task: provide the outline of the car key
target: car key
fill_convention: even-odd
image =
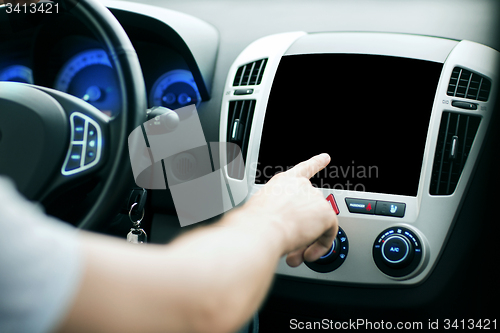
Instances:
[[[141,217],[139,220],[135,221],[131,218],[133,208],[138,204],[134,203],[131,207],[130,211],[129,212],[129,217],[132,222],[133,226],[127,235],[127,242],[139,244],[142,243],[147,243],[147,235],[145,231],[139,226],[141,222],[144,217],[144,213],[145,213],[144,209]]]

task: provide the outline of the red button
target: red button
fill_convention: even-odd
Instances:
[[[333,195],[334,194],[330,194],[326,199],[331,205],[336,214],[338,215],[340,212],[335,199]]]

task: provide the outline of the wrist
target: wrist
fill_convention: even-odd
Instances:
[[[286,229],[283,225],[281,217],[271,213],[261,211],[256,207],[245,205],[244,206],[237,208],[226,214],[221,223],[225,225],[231,225],[242,229],[247,236],[255,235],[260,243],[266,246],[273,248],[280,257],[289,252],[289,245],[288,238],[286,235]]]

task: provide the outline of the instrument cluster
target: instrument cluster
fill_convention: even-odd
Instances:
[[[0,57],[0,81],[10,81],[41,85],[71,94],[91,104],[108,116],[113,117],[119,113],[121,108],[121,98],[116,73],[105,49],[96,41],[84,36],[68,36],[53,44],[53,49],[41,57],[47,60],[42,63],[35,58],[39,55],[29,53],[30,49],[26,49],[21,57]],[[196,82],[184,59],[174,50],[166,46],[153,43],[133,40],[142,67],[148,99],[148,107],[163,106],[173,110],[192,104],[199,105],[201,98]],[[16,48],[16,53],[22,51]]]

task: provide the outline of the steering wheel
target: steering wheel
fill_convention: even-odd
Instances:
[[[105,220],[115,215],[133,180],[129,161],[127,139],[130,132],[146,120],[146,95],[144,81],[137,55],[127,35],[117,20],[102,3],[96,0],[60,0],[60,5],[86,25],[103,44],[116,74],[121,98],[120,112],[112,118],[105,116],[95,107],[78,98],[62,92],[40,86],[9,82],[0,82],[0,173],[13,179],[19,191],[28,199],[43,202],[53,200],[69,189],[75,188],[91,179],[99,180],[99,193],[78,223],[79,228],[94,230]]]

